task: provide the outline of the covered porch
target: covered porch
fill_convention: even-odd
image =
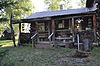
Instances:
[[[82,9],[77,9],[65,10],[57,11],[45,12],[41,12],[34,14],[32,15],[34,16],[29,16],[28,18],[24,19],[22,19],[22,22],[18,24],[20,25],[19,28],[20,29],[19,44],[22,45],[26,43],[30,43],[28,42],[34,43],[34,42],[38,44],[42,44],[57,45],[63,46],[74,45],[78,43],[82,43],[83,38],[82,38],[84,34],[86,31],[91,35],[92,35],[91,37],[94,43],[95,41],[96,43],[96,14],[92,8],[93,11],[88,11],[84,8],[80,8]],[[79,40],[77,40],[77,34],[79,34]],[[27,26],[25,29],[25,24],[27,24]],[[75,12],[72,11],[74,10]],[[51,14],[48,14],[49,13]]]
[[[77,39],[76,35],[78,32],[81,33],[83,32],[84,34],[84,31],[89,31],[93,32],[90,34],[94,35],[92,38],[94,37],[94,41],[96,37],[95,35],[96,23],[94,17],[95,19],[95,15],[85,15],[82,17],[80,16],[76,17],[72,16],[74,17],[59,18],[58,20],[58,17],[54,19],[51,20],[39,21],[30,22],[30,26],[31,28],[29,32],[24,33],[23,24],[24,23],[19,24],[21,25],[20,30],[21,28],[20,37],[20,42],[24,43],[25,42],[32,42],[32,40],[36,41],[36,43],[41,44],[53,44],[53,45],[57,44],[63,46],[64,44],[64,46],[68,44],[75,43],[77,43]],[[81,38],[79,42],[82,43],[82,39]],[[24,40],[22,39],[23,37],[24,39]]]

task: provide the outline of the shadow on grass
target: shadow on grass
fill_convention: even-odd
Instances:
[[[0,48],[0,64],[1,66],[1,62],[3,58],[8,52],[10,50],[6,49],[1,50]]]
[[[9,51],[14,48],[16,47],[11,46],[7,46],[5,47],[0,47],[0,66],[14,66],[14,64],[12,63],[6,63],[2,64],[2,60],[5,58],[6,58],[7,55],[9,55]],[[5,60],[5,62],[6,62],[6,61]]]
[[[14,48],[13,43],[13,41],[11,40],[0,40],[0,66],[8,66],[8,64],[4,63],[6,64],[2,64],[2,60],[9,54],[9,50],[12,48]],[[11,63],[9,66],[13,66]]]
[[[0,66],[2,65],[1,61],[2,61],[4,57],[8,54],[9,50],[10,49],[7,49],[11,47],[0,47]],[[4,64],[3,66],[5,66]]]
[[[1,56],[1,60],[2,64],[0,66],[83,66],[81,65],[86,66],[98,66],[99,62],[98,63],[100,55],[99,52],[100,54],[100,48],[94,48],[92,52],[96,54],[95,58],[94,56],[93,56],[86,58],[81,59],[83,58],[77,58],[69,57],[72,52],[73,54],[74,49],[64,48],[33,48],[25,46],[16,47],[10,46],[6,46],[8,47],[1,47],[0,50],[1,53],[0,53],[2,57]]]

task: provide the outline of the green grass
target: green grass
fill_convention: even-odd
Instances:
[[[1,61],[2,66],[6,65],[7,66],[58,66],[60,65],[56,62],[55,62],[57,58],[62,56],[65,55],[67,54],[65,53],[71,52],[71,49],[66,50],[66,49],[63,48],[59,49],[61,48],[57,49],[53,48],[43,49],[36,48],[32,49],[31,47],[19,47],[13,48],[14,47],[10,48],[7,48],[9,51],[7,55],[3,58],[2,63]],[[3,49],[2,47],[1,49]]]
[[[97,48],[96,46],[92,51],[92,55],[86,58],[76,58],[70,57],[70,55],[74,54],[75,50],[74,49],[64,48],[34,48],[23,46],[17,47],[13,47],[13,45],[12,41],[8,40],[6,41],[0,41],[0,44],[2,44],[5,46],[0,47],[0,66],[100,66],[99,59],[100,61],[100,47]]]
[[[12,40],[0,40],[0,46],[1,44],[3,48],[4,47],[13,46],[13,44]],[[16,40],[16,45],[18,42],[18,40]]]

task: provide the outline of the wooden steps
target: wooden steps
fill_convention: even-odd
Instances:
[[[61,39],[66,40],[71,40],[73,38],[71,37],[56,37],[57,40],[63,40]]]
[[[49,48],[53,47],[53,44],[51,42],[47,41],[41,41],[37,42],[37,44],[35,46],[35,47],[40,48]]]
[[[68,47],[72,44],[73,44],[72,38],[74,37],[56,37],[55,40],[56,40],[55,43],[57,46],[63,46]]]
[[[41,44],[49,44],[54,42],[44,41],[40,41],[36,43]]]
[[[93,45],[98,45],[98,43],[96,42],[94,42]],[[78,43],[74,43],[74,45],[78,45]],[[84,43],[79,43],[79,45],[82,45]]]

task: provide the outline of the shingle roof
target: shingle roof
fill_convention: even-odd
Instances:
[[[92,8],[86,8],[72,9],[64,10],[54,11],[50,11],[38,12],[26,18],[26,19],[30,19],[41,18],[46,17],[59,16],[65,15],[78,14],[90,12],[95,11],[97,9],[94,7]]]

